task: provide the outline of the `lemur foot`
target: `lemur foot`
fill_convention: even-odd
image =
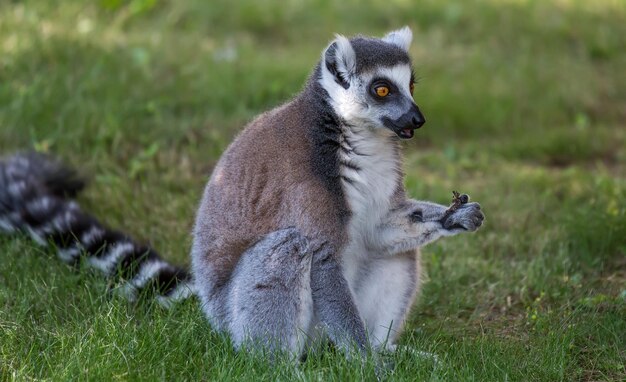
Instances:
[[[442,224],[445,229],[451,230],[460,229],[468,231],[475,231],[482,225],[484,218],[484,214],[482,213],[480,204],[474,202],[472,203],[465,203],[460,205],[453,213],[448,216],[445,216],[442,220]]]

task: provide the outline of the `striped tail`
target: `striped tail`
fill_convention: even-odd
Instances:
[[[37,243],[42,246],[52,245],[56,247],[58,256],[62,261],[71,264],[79,263],[81,256],[85,257],[85,263],[117,281],[115,289],[132,301],[136,300],[142,291],[152,291],[161,305],[168,307],[175,301],[187,298],[194,294],[194,286],[192,278],[188,272],[161,259],[154,249],[137,243],[125,234],[109,229],[93,217],[82,211],[73,199],[86,185],[73,169],[46,155],[35,153],[24,153],[0,160],[0,233],[26,232]]]

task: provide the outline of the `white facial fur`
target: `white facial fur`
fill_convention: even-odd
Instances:
[[[358,58],[348,39],[338,34],[336,38],[322,55],[321,76],[320,83],[329,94],[332,106],[337,114],[349,124],[361,128],[375,129],[380,128],[392,135],[391,131],[385,128],[382,122],[383,117],[395,120],[408,111],[412,104],[412,96],[410,92],[411,68],[409,64],[400,64],[389,67],[381,67],[365,73],[356,74],[356,63]],[[377,79],[384,79],[396,86],[402,97],[398,98],[393,102],[381,102],[374,99],[370,89],[372,81]],[[408,50],[413,35],[407,26],[399,30],[391,32],[385,36],[382,40]],[[334,44],[334,61],[336,73],[332,73],[324,64],[327,57],[327,52],[331,52]],[[337,74],[347,83],[347,87],[337,82]]]
[[[389,33],[381,40],[398,46],[404,50],[408,52],[410,46],[412,41],[412,33],[411,29],[407,26]]]
[[[382,67],[373,72],[366,73],[359,76],[352,75],[347,78],[350,86],[346,89],[336,82],[333,75],[326,68],[322,68],[321,84],[329,94],[332,106],[338,115],[350,124],[365,128],[385,128],[381,121],[384,116],[394,120],[407,112],[410,102],[385,104],[375,101],[369,93],[369,88],[373,79],[383,78],[394,84],[408,100],[413,100],[410,92],[411,68],[408,64],[401,64],[391,67]]]

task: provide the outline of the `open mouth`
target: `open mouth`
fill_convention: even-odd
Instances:
[[[383,121],[384,126],[395,133],[399,138],[405,140],[413,138],[416,129],[422,126],[414,126],[413,124],[409,124],[401,123],[403,124],[398,124],[388,118],[384,118]]]
[[[409,128],[405,128],[403,129],[402,129],[395,131],[398,136],[399,137],[403,139],[411,139],[414,135],[414,131],[416,130]]]

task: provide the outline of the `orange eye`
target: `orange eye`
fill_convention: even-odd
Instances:
[[[377,96],[382,97],[386,97],[389,93],[389,88],[385,86],[379,86],[375,88],[375,89]]]
[[[414,92],[414,83],[410,83],[410,92],[412,96]]]

